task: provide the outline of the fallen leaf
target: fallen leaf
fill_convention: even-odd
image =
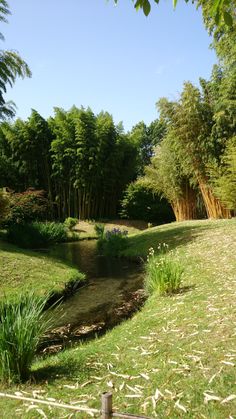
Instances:
[[[124,388],[125,382],[123,381],[121,385],[120,384],[119,389],[120,391]]]
[[[174,407],[176,407],[186,413],[187,413],[187,411],[185,407],[179,403],[179,399],[175,404]]]
[[[90,380],[84,383],[80,386],[82,388],[86,386],[91,383],[93,382]]]
[[[147,374],[143,373],[140,373],[140,376],[147,380],[151,379],[150,378]]]
[[[203,393],[205,397],[204,399],[204,403],[206,404],[210,401],[220,401],[221,399],[221,398],[212,394],[212,395],[207,393]]]
[[[233,395],[230,395],[221,401],[221,404],[228,403],[230,401],[234,400],[236,397],[236,395],[235,394],[231,394]]]

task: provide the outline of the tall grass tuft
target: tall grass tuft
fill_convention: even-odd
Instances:
[[[153,248],[149,249],[149,254],[147,259],[146,268],[145,288],[146,292],[150,295],[156,293],[160,295],[164,295],[171,294],[179,290],[184,270],[178,261],[173,259],[173,254],[166,254],[166,245],[163,247],[159,246],[159,255],[155,255]]]
[[[64,226],[70,231],[72,231],[74,227],[75,227],[78,222],[78,219],[76,218],[71,217],[67,217],[64,222]]]
[[[105,225],[100,223],[96,223],[94,227],[94,229],[97,235],[98,239],[103,239],[105,234]]]
[[[30,376],[30,368],[38,345],[43,335],[49,328],[52,323],[51,317],[43,313],[47,298],[45,297],[39,297],[32,293],[25,295],[20,295],[15,301],[0,301],[0,381],[9,383],[26,381]]]

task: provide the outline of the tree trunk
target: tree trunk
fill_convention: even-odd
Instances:
[[[197,195],[195,190],[189,185],[188,181],[186,181],[185,186],[182,191],[182,197],[172,202],[171,205],[176,218],[176,221],[182,221],[196,219],[197,217]]]
[[[203,199],[206,209],[208,218],[215,219],[216,219],[227,218],[225,219],[231,218],[231,213],[229,209],[225,208],[222,204],[219,199],[214,196],[212,191],[205,179],[200,178],[199,180],[198,178],[199,186]]]

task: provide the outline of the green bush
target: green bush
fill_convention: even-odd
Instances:
[[[111,230],[106,231],[103,235],[99,237],[97,244],[98,252],[106,256],[110,256],[114,257],[119,256],[121,251],[125,249],[126,249],[128,240],[127,239],[128,231],[124,230],[123,231],[117,228],[114,228]]]
[[[146,265],[146,275],[144,284],[146,292],[150,295],[154,293],[161,295],[171,294],[179,290],[182,279],[183,273],[183,269],[179,262],[173,259],[173,254],[166,255],[164,249],[159,246],[159,255],[155,255],[153,247],[150,249]]]
[[[12,243],[21,247],[26,248],[38,248],[48,246],[54,243],[66,241],[67,237],[65,226],[61,223],[51,222],[35,222],[31,223],[18,224],[10,225],[7,232],[7,240]]]
[[[14,193],[12,192],[7,194],[9,202],[9,213],[5,221],[6,226],[14,224],[26,223],[31,222],[37,220],[41,220],[45,219],[46,215],[49,211],[49,202],[45,195],[45,191],[41,190],[28,189],[27,191],[20,193]]]
[[[139,181],[137,181],[128,185],[128,186],[124,194],[124,198],[121,202],[122,211],[121,209],[120,214],[121,218],[136,219],[143,220],[149,222],[154,222],[158,224],[168,223],[169,222],[174,221],[175,218],[171,207],[167,200],[163,198],[161,199],[160,195],[156,193],[152,192],[148,186]]]
[[[75,227],[78,222],[78,219],[77,218],[69,217],[65,219],[64,223],[65,227],[69,229],[70,230],[71,230]]]
[[[32,293],[24,296],[20,296],[14,301],[0,301],[0,308],[0,381],[9,383],[12,382],[19,382],[27,380],[30,375],[30,368],[39,343],[43,335],[48,329],[53,321],[43,312],[46,302],[46,297],[40,298]]]

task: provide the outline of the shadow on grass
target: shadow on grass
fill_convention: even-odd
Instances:
[[[211,230],[219,227],[219,223],[210,223],[208,220],[204,221],[189,222],[189,225],[184,225],[181,223],[172,223],[168,225],[162,226],[148,230],[140,234],[128,238],[129,242],[129,248],[122,253],[123,256],[146,256],[148,253],[150,247],[153,247],[156,252],[159,244],[167,243],[169,250],[171,250],[195,240],[199,235],[206,230]]]
[[[52,365],[46,365],[37,369],[32,372],[32,379],[35,383],[39,384],[46,381],[49,383],[65,378],[67,379],[81,376],[81,379],[87,378],[92,370],[86,364],[87,360],[85,358],[84,362],[80,359],[76,360],[74,355],[72,354],[63,360],[58,360],[56,364]]]
[[[193,290],[196,288],[196,285],[190,285],[188,286],[184,286],[179,288],[179,289],[172,293],[172,295],[179,295],[184,294]]]

